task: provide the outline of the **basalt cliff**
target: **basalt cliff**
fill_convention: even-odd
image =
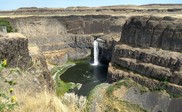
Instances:
[[[168,17],[161,18],[157,17],[132,17],[124,24],[122,32],[122,36],[120,40],[115,47],[112,56],[111,65],[110,63],[108,78],[109,81],[116,81],[125,77],[131,78],[137,82],[150,88],[156,90],[164,89],[171,93],[178,94],[182,94],[182,74],[181,70],[182,62],[181,52],[182,48],[181,44],[182,40],[182,34],[181,19],[174,18]]]
[[[18,66],[21,67],[28,65],[28,62],[39,62],[41,66],[42,71],[39,71],[44,80],[46,79],[51,85],[51,78],[48,70],[53,66],[58,66],[63,64],[70,60],[75,60],[84,58],[88,56],[92,55],[93,43],[94,39],[100,38],[99,45],[99,57],[100,62],[109,63],[107,81],[111,83],[119,81],[121,79],[131,79],[137,83],[148,88],[151,91],[165,91],[173,97],[181,97],[182,93],[182,12],[182,5],[168,4],[163,5],[159,4],[151,4],[153,5],[131,6],[120,6],[98,7],[71,7],[63,9],[37,8],[34,7],[30,8],[22,8],[11,11],[0,11],[0,18],[9,21],[15,31],[22,34],[28,38],[7,38],[3,36],[0,41],[2,44],[0,48],[2,52],[1,58],[8,58],[9,66],[16,67],[17,59],[19,55],[22,57]],[[182,102],[180,98],[172,100],[167,97],[167,101],[162,95],[158,95],[157,99],[154,95],[149,98],[155,97],[158,101],[156,104],[152,101],[146,100],[151,108],[143,108],[153,111],[157,110],[161,108],[165,111],[171,112],[173,111],[180,112],[181,108],[180,107]],[[151,95],[146,95],[146,99]],[[137,91],[133,90],[131,91],[134,93]],[[160,105],[165,102],[165,105]],[[140,101],[145,103],[141,97],[142,101]],[[152,105],[157,105],[158,107],[156,107]],[[165,106],[169,107],[167,110]],[[17,49],[21,49],[18,52]]]
[[[94,39],[99,38],[103,40],[99,45],[100,49],[100,61],[112,62],[110,63],[108,75],[108,80],[112,82],[120,79],[123,77],[130,77],[139,82],[153,89],[157,89],[159,87],[164,85],[166,87],[167,91],[174,93],[181,94],[182,92],[181,87],[182,83],[181,68],[182,59],[181,55],[182,47],[181,42],[182,44],[182,12],[181,5],[174,5],[168,4],[164,5],[157,4],[153,5],[133,6],[121,6],[99,7],[89,8],[91,7],[72,7],[64,9],[32,8],[21,8],[17,10],[9,11],[0,11],[0,17],[9,21],[13,27],[17,32],[21,33],[27,37],[29,42],[29,49],[36,47],[43,53],[46,58],[48,64],[60,65],[69,60],[80,59],[90,55]],[[170,83],[163,85],[166,81]]]
[[[70,59],[77,59],[85,57],[90,54],[92,47],[93,40],[98,37],[103,39],[105,41],[100,48],[103,49],[100,55],[104,61],[110,62],[112,49],[116,42],[120,39],[122,28],[126,20],[132,16],[140,15],[145,16],[151,15],[156,16],[163,17],[167,16],[181,18],[182,10],[180,4],[167,4],[163,5],[159,4],[150,4],[152,5],[133,6],[135,5],[127,6],[119,6],[97,7],[73,7],[53,9],[49,8],[38,8],[34,7],[28,8],[21,8],[16,10],[8,11],[0,11],[0,17],[9,21],[13,27],[17,32],[21,33],[27,37],[29,41],[29,46],[37,46],[42,51],[46,58],[49,63],[56,64],[61,64],[65,62]]]

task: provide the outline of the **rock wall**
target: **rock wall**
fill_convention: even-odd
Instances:
[[[113,33],[119,34],[122,28],[121,24],[124,24],[126,17],[122,17],[107,15],[86,15],[82,16],[77,15],[71,16],[40,16],[22,17],[10,18],[6,18],[17,31],[23,34],[28,37],[30,46],[38,46],[40,50],[44,53],[49,63],[50,62],[56,64],[60,64],[64,63],[69,59],[74,60],[83,58],[89,55],[93,46],[94,36],[92,35],[104,35],[102,34],[107,35]],[[103,57],[109,59],[111,59],[111,53],[110,51],[110,56]],[[104,40],[111,38],[107,36],[108,37]],[[106,50],[106,54],[107,52],[109,50]],[[104,51],[105,49],[101,50]]]
[[[119,33],[120,32],[122,27],[121,24],[124,24],[126,17],[121,17],[106,15],[90,15],[80,16],[77,15],[73,16],[52,16],[48,17],[40,16],[27,17],[9,18],[5,18],[9,20],[14,27],[16,29],[21,33],[27,36],[28,38],[33,37],[54,37],[69,33],[74,34],[86,34],[105,33],[115,32]]]
[[[182,47],[180,44],[182,43],[182,34],[181,19],[166,17],[162,18],[156,17],[132,17],[127,21],[123,27],[122,33],[122,37],[118,43],[115,47],[112,56],[112,58],[108,73],[108,81],[113,82],[111,81],[116,81],[124,77],[128,77],[141,84],[153,90],[165,90],[170,93],[175,94],[182,95],[182,57],[181,53]]]
[[[26,91],[30,94],[32,92],[28,91],[32,90],[33,95],[34,94],[41,91],[45,89],[45,88],[51,90],[52,92],[54,87],[53,85],[53,81],[51,77],[50,73],[48,70],[47,64],[45,58],[41,53],[42,52],[38,52],[37,48],[28,47],[28,39],[24,36],[22,34],[16,33],[0,33],[0,61],[3,61],[5,58],[7,61],[7,67],[1,71],[0,76],[1,84],[0,82],[1,89],[5,88],[6,91],[8,86],[11,86],[4,81],[6,80],[11,81],[15,81],[18,83],[12,87],[15,89],[13,90],[18,91]]]
[[[94,37],[87,35],[74,35],[68,34],[63,36],[48,38],[31,38],[29,39],[30,43],[30,47],[31,46],[37,45],[41,51],[42,51],[46,58],[48,62],[54,64],[59,65],[65,63],[67,60],[72,59],[72,60],[79,59],[83,58],[89,55],[91,51],[90,49],[92,48],[92,43],[94,39]]]
[[[135,17],[128,20],[123,27],[122,33],[122,37],[121,42],[129,45],[146,48],[151,47],[159,48],[167,50],[177,51],[181,52],[182,50],[182,44],[181,46],[182,40],[182,19],[174,18],[170,17],[166,16],[168,17],[159,18],[155,17]]]
[[[65,62],[69,59],[78,59],[83,58],[89,55],[93,46],[93,42],[95,37],[92,35],[109,35],[112,33],[111,32],[116,34],[118,38],[122,28],[121,24],[124,24],[126,17],[115,16],[107,15],[86,15],[82,16],[77,15],[73,15],[71,16],[39,16],[23,17],[9,18],[5,18],[10,22],[14,29],[28,37],[30,46],[38,46],[40,50],[44,53],[46,57],[49,62],[53,62],[55,64],[61,64]],[[102,54],[107,54],[109,50],[109,55],[104,57],[105,59],[110,60],[111,58],[111,48],[105,48],[101,51],[106,51],[106,52]],[[112,37],[106,37],[108,38],[103,37],[105,41],[109,40],[110,41]]]
[[[28,45],[28,39],[21,35],[22,34],[15,33],[12,33],[8,34],[1,34],[0,37],[0,59],[1,61],[5,59],[7,60],[7,65],[10,67],[19,67],[23,69],[25,69],[31,65],[31,57],[29,56]]]
[[[116,41],[107,35],[114,34],[120,35],[121,30],[123,25],[128,17],[135,15],[148,15],[154,13],[158,14],[163,13],[161,16],[168,15],[176,16],[173,14],[177,14],[181,12],[181,5],[173,5],[167,4],[169,5],[158,5],[136,6],[120,6],[100,7],[96,7],[92,8],[88,7],[70,7],[65,9],[33,8],[21,8],[17,10],[11,11],[0,12],[0,16],[2,16],[9,20],[15,29],[29,38],[30,44],[41,43],[43,44],[36,44],[45,54],[50,56],[46,59],[48,59],[53,56],[53,60],[66,60],[70,57],[76,58],[76,57],[81,57],[88,54],[91,47],[90,45],[94,41],[90,41],[89,45],[84,44],[84,41],[85,35],[90,36],[101,33],[108,38],[104,38],[106,45],[100,47],[102,52],[100,58],[105,60],[110,61],[113,47]],[[150,28],[150,24],[158,24],[161,20],[160,19],[157,23],[154,17],[154,23],[152,23],[152,18],[149,22],[149,25],[146,25],[149,30],[154,30]],[[76,38],[80,39],[70,43],[70,34],[74,34]],[[73,53],[68,53],[66,49],[70,49],[70,48],[76,52],[80,52],[74,56],[70,56]],[[166,21],[160,23],[163,25],[164,22],[168,23],[168,19],[171,20],[171,18],[166,18],[165,17]],[[175,44],[174,50],[179,48],[179,44]],[[176,20],[172,19],[177,28],[179,25],[175,24]],[[154,31],[150,31],[156,33],[158,26]],[[171,29],[165,31],[170,33]],[[58,59],[59,56],[63,56],[63,58]],[[140,27],[145,26],[143,23]],[[158,25],[161,29],[163,26]],[[160,9],[156,9],[156,7],[160,7]],[[155,44],[155,38],[153,41]],[[52,55],[55,53],[56,56]],[[175,8],[177,10],[172,10]]]
[[[49,55],[47,58],[48,59],[53,56],[53,60],[67,60],[68,57],[74,57],[72,58],[86,56],[91,48],[82,42],[86,36],[84,35],[91,36],[94,34],[102,33],[105,35],[109,35],[115,33],[120,34],[122,27],[126,20],[128,18],[134,15],[150,15],[155,13],[156,16],[166,16],[166,15],[175,17],[177,16],[181,16],[181,4],[164,4],[166,5],[158,4],[152,4],[148,5],[137,6],[133,5],[122,6],[116,6],[94,7],[79,7],[57,8],[56,9],[50,8],[38,8],[34,7],[26,8],[21,8],[16,10],[8,11],[0,11],[0,18],[4,18],[10,21],[11,24],[16,31],[23,34],[31,40],[30,43],[31,45],[37,43],[43,43],[36,45],[42,50],[44,54]],[[112,49],[116,40],[112,41],[112,37],[107,36],[108,39],[105,39],[107,45],[101,46],[102,53],[100,54],[102,58],[108,61],[112,60],[111,59]],[[163,26],[156,27],[155,31],[150,31],[155,29],[149,29],[154,25],[160,23],[161,19],[157,22],[154,17],[154,19],[149,21],[149,25],[146,25],[148,29],[150,33],[154,33],[154,34],[158,32],[157,28],[163,28]],[[70,38],[67,34],[74,34],[76,38],[79,37],[80,39],[80,44],[78,41],[74,41],[74,45],[69,43]],[[169,28],[164,31],[170,33],[168,40],[172,38],[170,35],[177,35],[178,30],[173,31],[173,29]],[[70,56],[72,53],[67,52],[67,49],[71,49],[78,53],[74,56]],[[171,20],[171,18],[166,17],[164,21],[163,19],[161,23],[162,25],[168,23],[168,19]],[[181,45],[176,42],[174,48],[168,48],[178,51],[178,47]],[[159,37],[154,37],[153,44],[150,45],[154,46],[156,44],[155,41]],[[176,20],[172,20],[177,28],[181,26],[179,25],[175,24]],[[140,28],[146,24],[141,24],[139,30],[140,34]],[[138,45],[142,44],[137,39]],[[64,58],[58,59],[61,55]],[[52,40],[48,43],[47,40]],[[168,46],[163,44],[162,44],[162,46]],[[53,39],[47,39],[51,37]]]
[[[111,33],[107,35],[103,35],[97,36],[95,37],[100,39],[102,40],[97,42],[99,42],[99,61],[103,63],[107,64],[111,61],[112,53],[114,47],[116,43],[119,39],[120,38],[120,34],[115,33]]]

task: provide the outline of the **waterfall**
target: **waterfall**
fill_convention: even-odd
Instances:
[[[7,33],[7,29],[6,26],[0,26],[0,31],[6,33]]]
[[[99,59],[99,54],[98,41],[96,40],[94,40],[94,63],[91,65],[98,65],[99,64],[98,57]]]
[[[3,28],[3,32],[7,32],[5,25]]]

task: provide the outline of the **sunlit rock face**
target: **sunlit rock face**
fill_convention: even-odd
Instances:
[[[178,94],[182,94],[182,76],[181,72],[182,64],[182,56],[181,54],[182,46],[179,44],[182,43],[182,34],[181,19],[168,17],[162,17],[164,18],[156,17],[132,17],[127,21],[123,27],[122,33],[122,37],[117,45],[116,45],[112,54],[112,58],[108,73],[108,81],[113,82],[111,81],[116,81],[124,77],[128,77],[131,78],[137,82],[152,89],[159,89],[165,85],[164,89],[170,93]],[[167,81],[167,84],[163,83]]]
[[[181,52],[182,50],[182,44],[181,46],[182,40],[182,19],[175,18],[166,16],[166,17],[161,18],[157,17],[134,17],[128,20],[123,27],[122,33],[122,37],[121,42],[126,44],[134,46],[147,48],[150,47],[160,48],[166,50],[178,51]]]
[[[101,33],[108,34],[112,32],[113,33],[120,33],[122,27],[121,24],[124,24],[126,19],[126,17],[115,16],[109,15],[70,15],[68,16],[51,16],[45,17],[43,16],[27,17],[7,18],[15,28],[19,32],[23,34],[29,38],[40,37],[56,37],[60,36],[64,34],[94,34]]]
[[[126,18],[124,17],[120,17],[108,15],[84,15],[82,16],[76,15],[72,16],[50,16],[42,17],[44,16],[37,17],[39,16],[31,17],[27,16],[27,17],[8,18],[8,19],[17,31],[25,35],[29,40],[29,45],[32,46],[38,46],[40,50],[44,53],[48,62],[52,62],[55,64],[63,64],[69,59],[73,60],[74,59],[80,59],[86,57],[91,54],[91,50],[93,47],[94,36],[93,35],[101,34],[108,35],[112,33],[120,34],[121,28],[122,28],[121,23],[123,24]],[[109,58],[110,60],[111,58],[111,54]],[[111,38],[109,37],[107,36],[107,38]]]

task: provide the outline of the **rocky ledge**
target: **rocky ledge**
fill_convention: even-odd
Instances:
[[[112,59],[108,71],[108,81],[111,82],[116,81],[125,77],[131,78],[135,81],[153,90],[165,90],[170,93],[182,95],[182,54],[181,56],[182,46],[179,44],[182,43],[182,34],[181,19],[166,17],[161,18],[155,17],[132,17],[127,21],[123,27],[122,33],[122,37],[115,47],[112,55]]]

